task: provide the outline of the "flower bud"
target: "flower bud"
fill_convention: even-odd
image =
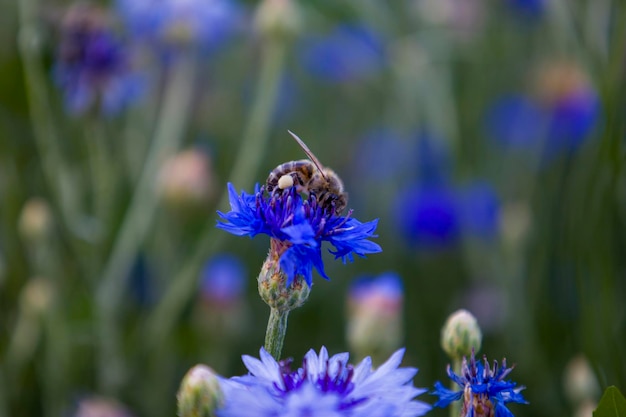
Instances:
[[[578,355],[569,361],[566,367],[563,377],[563,381],[565,392],[570,401],[574,405],[581,404],[584,400],[589,400],[593,402],[597,401],[600,394],[600,389],[597,380],[591,367],[587,359],[582,355]]]
[[[279,39],[287,39],[292,38],[299,32],[301,24],[299,14],[294,0],[263,0],[259,6],[255,18],[255,24],[259,33],[268,38]]]
[[[20,308],[27,314],[33,316],[39,316],[46,313],[53,300],[53,289],[50,283],[46,278],[39,277],[35,277],[30,279],[23,289],[20,295]]]
[[[286,285],[287,277],[280,267],[279,259],[287,244],[276,239],[271,239],[271,248],[267,258],[262,267],[258,277],[258,288],[261,298],[272,308],[282,312],[292,310],[303,305],[310,293],[310,288],[302,277],[297,276],[288,287]]]
[[[101,397],[89,397],[81,400],[80,401],[74,414],[74,417],[132,417],[131,413],[125,406],[113,399]]]
[[[223,393],[217,376],[212,369],[204,365],[197,365],[188,371],[182,381],[177,396],[179,417],[212,417],[216,416],[216,411],[223,406]]]
[[[52,228],[53,220],[52,214],[48,204],[43,198],[31,198],[23,206],[18,223],[18,229],[23,239],[28,242],[40,242],[49,236]]]
[[[403,297],[402,284],[400,279],[396,274],[388,273],[373,279],[364,278],[357,280],[351,285],[348,302],[348,316],[347,341],[351,349],[360,357],[370,356],[375,357],[387,357],[401,345],[402,339],[402,319]]]
[[[159,191],[166,205],[171,209],[204,209],[213,195],[213,179],[211,162],[206,154],[198,150],[187,150],[176,155],[167,160],[160,171],[158,182]]]
[[[444,351],[449,355],[451,359],[461,359],[462,357],[472,355],[472,351],[478,352],[481,346],[482,336],[480,328],[475,317],[467,310],[461,309],[449,316],[442,329],[441,336],[441,344]]]

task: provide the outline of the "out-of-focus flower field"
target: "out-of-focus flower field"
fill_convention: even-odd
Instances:
[[[241,355],[257,356],[265,338],[269,309],[259,297],[256,280],[270,248],[268,236],[240,237],[228,233],[251,235],[270,232],[223,226],[225,219],[239,221],[227,184],[250,195],[279,164],[308,158],[288,132],[297,133],[320,161],[342,179],[348,199],[347,219],[319,225],[317,243],[329,240],[343,258],[342,245],[360,256],[345,264],[322,245],[323,262],[289,260],[299,278],[313,272],[308,302],[291,312],[282,357],[303,358],[309,349],[351,353],[351,364],[371,355],[375,367],[405,346],[403,365],[420,369],[413,382],[433,393],[437,380],[448,386],[446,366],[451,360],[441,347],[442,327],[451,313],[463,308],[475,316],[483,339],[476,358],[506,359],[529,405],[509,404],[512,414],[538,416],[590,416],[605,388],[612,385],[626,391],[626,6],[618,0],[299,0],[119,0],[92,2],[0,0],[0,417],[49,416],[170,416],[176,414],[176,394],[184,374],[200,362],[226,377],[247,373]],[[317,248],[303,230],[291,231],[289,247]],[[352,243],[345,229],[372,225]],[[437,396],[422,394],[418,400],[433,405]],[[433,408],[429,416],[448,416],[448,410]]]

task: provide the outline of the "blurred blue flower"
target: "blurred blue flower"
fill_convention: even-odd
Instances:
[[[120,14],[136,38],[156,44],[157,46],[174,47],[186,45],[198,45],[206,50],[210,50],[221,44],[235,31],[240,19],[239,7],[232,0],[117,0],[117,7]]]
[[[322,241],[328,241],[335,247],[335,251],[330,250],[336,259],[341,258],[344,263],[348,260],[353,261],[353,254],[364,256],[369,253],[376,253],[382,250],[379,245],[367,239],[377,236],[374,234],[378,220],[362,223],[351,216],[351,210],[346,217],[336,215],[332,209],[325,209],[318,204],[314,194],[304,201],[293,186],[288,192],[267,194],[257,185],[254,194],[248,194],[243,190],[239,196],[233,185],[229,183],[228,187],[230,199],[231,211],[227,213],[217,212],[224,222],[218,222],[217,227],[235,235],[253,237],[259,234],[268,234],[272,239],[272,248],[280,258],[280,267],[287,277],[287,287],[291,284],[296,275],[301,275],[310,288],[312,284],[312,270],[314,266],[320,275],[328,279],[325,273],[321,253]]]
[[[499,98],[488,108],[486,116],[486,128],[489,136],[503,146],[513,150],[528,149],[539,149],[546,129],[546,116],[538,105],[530,97],[520,94],[513,94],[504,96]]]
[[[467,235],[477,236],[488,239],[496,236],[499,230],[500,216],[500,202],[495,190],[492,185],[487,182],[482,181],[469,184],[459,190],[458,197],[459,201],[460,219],[463,230]]]
[[[204,299],[210,302],[221,305],[229,305],[238,300],[242,295],[245,289],[246,277],[246,268],[238,257],[228,254],[220,254],[212,258],[206,263],[201,272],[201,293]]]
[[[399,368],[404,353],[403,349],[396,352],[384,363],[373,371],[371,358],[367,357],[355,367],[348,363],[349,353],[338,354],[329,358],[326,348],[322,347],[318,355],[312,349],[305,355],[301,368],[291,371],[291,360],[277,362],[261,347],[260,360],[249,356],[243,356],[243,361],[249,371],[248,375],[221,381],[225,402],[224,408],[218,412],[218,417],[245,417],[253,415],[260,417],[352,417],[358,416],[377,417],[410,417],[424,415],[432,406],[413,399],[427,390],[413,387],[412,380],[417,372],[416,368]]]
[[[394,306],[402,303],[404,292],[401,278],[395,273],[388,272],[375,277],[364,277],[357,279],[351,284],[349,292],[349,297],[352,302],[359,303],[366,303],[370,300],[384,300],[386,305],[390,305]]]
[[[597,94],[577,67],[572,65],[565,65],[556,63],[539,72],[538,97],[516,94],[500,98],[488,109],[486,117],[486,129],[490,137],[503,146],[512,150],[526,149],[541,154],[544,160],[549,160],[558,155],[576,151],[590,136],[600,120],[601,112],[600,101]]]
[[[110,115],[118,112],[138,98],[143,90],[143,78],[131,71],[126,50],[109,26],[104,12],[97,7],[80,3],[69,9],[64,19],[59,47],[56,54],[53,70],[53,77],[56,83],[63,92],[66,108],[70,113],[81,114],[98,105],[103,113]]]
[[[337,26],[328,36],[310,36],[302,41],[302,45],[298,48],[300,52],[300,60],[304,68],[313,76],[329,82],[338,83],[353,81],[360,81],[369,77],[380,71],[384,64],[385,60],[384,42],[376,32],[371,29],[361,25],[344,25]]]
[[[399,193],[395,206],[395,218],[399,229],[410,242],[420,247],[441,248],[456,242],[460,236],[461,226],[457,208],[457,202],[454,190],[443,185],[422,185],[418,184],[410,187]]]
[[[363,183],[363,179],[370,181],[385,182],[398,177],[397,176],[408,170],[411,164],[409,148],[409,141],[403,140],[399,133],[389,128],[382,127],[378,127],[369,131],[364,135],[360,139],[353,150],[353,157],[354,171],[360,180],[359,183]]]
[[[546,4],[546,0],[505,0],[507,6],[521,18],[528,19],[536,19],[542,17],[545,10]]]
[[[505,405],[510,402],[527,404],[521,393],[524,387],[516,387],[517,383],[503,380],[514,368],[506,368],[506,359],[502,360],[501,368],[495,360],[492,369],[484,356],[484,364],[475,360],[473,352],[468,363],[467,358],[463,358],[462,375],[456,375],[448,364],[447,371],[449,378],[462,388],[459,392],[445,388],[439,381],[435,385],[435,390],[430,394],[439,396],[439,400],[433,406],[444,408],[454,401],[463,399],[462,416],[478,416],[514,417]]]

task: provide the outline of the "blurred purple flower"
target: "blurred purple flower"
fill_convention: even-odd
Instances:
[[[223,43],[234,31],[239,22],[240,14],[238,6],[232,0],[117,0],[117,8],[133,34],[137,38],[164,47],[179,47],[185,45],[197,45],[206,50],[214,48]]]
[[[101,112],[108,115],[115,114],[137,99],[143,90],[143,78],[131,71],[126,50],[121,42],[112,31],[105,13],[97,7],[81,3],[70,8],[64,18],[61,33],[60,43],[56,53],[53,74],[55,82],[63,92],[66,108],[70,113],[81,114],[98,105]]]
[[[460,235],[461,228],[454,190],[442,185],[415,185],[399,193],[395,208],[395,218],[399,229],[410,242],[420,247],[440,248],[456,242]]]
[[[379,72],[384,65],[385,59],[384,42],[377,33],[363,25],[340,25],[326,36],[311,36],[305,39],[300,47],[300,60],[304,68],[312,75],[322,80],[334,83],[339,83],[363,80]]]
[[[559,155],[576,151],[590,136],[599,123],[601,115],[600,101],[597,93],[580,67],[572,63],[555,61],[539,67],[533,80],[535,94],[531,96],[519,94],[507,96],[499,99],[488,109],[486,119],[486,131],[498,143],[513,150],[527,149],[541,154],[544,160],[549,160]]]
[[[201,293],[203,298],[209,302],[221,305],[229,305],[238,300],[244,292],[247,273],[245,267],[239,258],[228,254],[221,254],[212,258],[206,263],[201,272]]]

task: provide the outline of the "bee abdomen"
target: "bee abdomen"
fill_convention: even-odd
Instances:
[[[311,161],[304,159],[303,160],[291,161],[279,165],[271,171],[266,181],[266,187],[268,192],[272,192],[276,188],[281,177],[285,175],[291,175],[294,180],[294,185],[302,187],[309,182],[316,169]]]

